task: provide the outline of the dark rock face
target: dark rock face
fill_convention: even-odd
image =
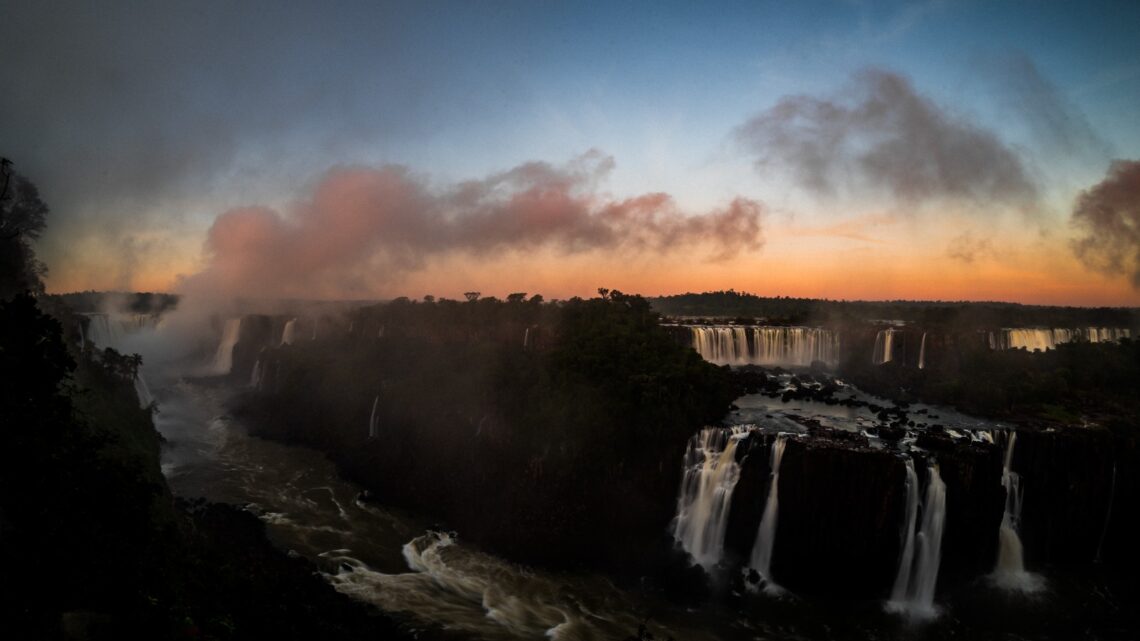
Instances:
[[[826,439],[804,441],[793,439],[787,445],[781,467],[779,489],[780,513],[775,543],[772,572],[778,582],[796,592],[841,596],[885,594],[890,589],[899,552],[900,526],[905,508],[904,465],[899,457],[889,452]]]
[[[789,438],[781,465],[778,491],[779,513],[772,569],[775,581],[797,593],[846,598],[885,598],[892,587],[901,551],[906,504],[905,458],[897,452],[869,447],[861,436],[818,429],[810,438]],[[926,445],[939,464],[940,473],[947,486],[947,514],[942,546],[943,560],[940,582],[960,583],[990,571],[996,554],[997,535],[1004,508],[1004,492],[1001,482],[1002,460],[1000,448],[994,445],[957,443],[941,436]],[[770,449],[774,437],[756,434],[738,448],[743,458],[740,479],[735,490],[725,541],[730,563],[747,564],[766,502],[770,480]],[[922,456],[915,460],[923,488],[928,481]]]
[[[1021,431],[1014,449],[1013,469],[1020,474],[1023,497],[1020,534],[1025,550],[1026,563],[1030,567],[1044,563],[1082,564],[1096,561],[1099,552],[1101,561],[1120,560],[1135,564],[1137,527],[1133,514],[1137,499],[1136,472],[1139,464],[1135,437],[1115,437],[1106,429],[1072,427],[1061,430]]]
[[[919,443],[929,450],[938,462],[941,477],[947,488],[947,514],[942,546],[942,560],[939,579],[941,585],[966,581],[989,572],[993,569],[997,553],[998,535],[1004,511],[1005,493],[1002,483],[1002,452],[1000,447],[988,444],[953,441],[943,433],[932,438],[919,439]]]
[[[261,315],[247,315],[242,318],[238,340],[233,349],[233,358],[230,377],[239,380],[248,380],[259,355],[264,348],[272,346],[275,337],[279,336],[280,331],[276,326],[281,324],[281,320],[271,316]]]

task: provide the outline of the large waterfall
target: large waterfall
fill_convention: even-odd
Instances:
[[[1018,531],[1021,511],[1022,493],[1019,475],[1012,470],[1012,459],[1017,437],[1017,432],[1010,432],[1005,449],[1002,477],[1002,484],[1006,492],[1005,508],[999,531],[999,548],[997,561],[992,576],[994,583],[1003,588],[1025,592],[1038,591],[1043,584],[1039,577],[1027,572],[1024,567],[1023,548]]]
[[[937,610],[934,605],[935,590],[941,561],[941,545],[946,513],[946,487],[940,476],[938,465],[933,461],[929,462],[927,488],[922,503],[918,503],[918,480],[912,460],[907,460],[906,470],[907,505],[903,547],[890,601],[887,605],[888,610],[905,614],[910,618],[927,619],[937,616]],[[919,512],[922,516],[921,527],[916,531]]]
[[[878,331],[876,337],[874,351],[872,358],[873,364],[878,365],[891,361],[893,359],[895,334],[899,333],[899,330],[893,329],[887,329]]]
[[[88,320],[88,328],[83,340],[85,348],[93,347],[98,349],[111,348],[126,354],[124,329],[129,332],[137,332],[147,328],[153,328],[155,324],[152,317],[140,315],[128,316],[117,315],[113,316],[106,313],[84,313]],[[133,383],[140,406],[144,408],[148,407],[155,401],[140,369],[136,373]]]
[[[282,335],[281,345],[291,344],[295,341],[296,325],[296,318],[292,318],[285,324]]]
[[[766,582],[765,591],[769,593],[777,593],[782,591],[772,578],[771,564],[776,534],[779,508],[778,497],[779,470],[786,444],[786,435],[777,435],[772,447],[770,458],[770,480],[767,498],[750,559],[750,567],[758,572]]]
[[[695,561],[707,569],[714,567],[722,558],[725,533],[732,495],[740,475],[740,467],[735,458],[736,448],[740,440],[747,432],[747,428],[735,427],[730,430],[724,428],[706,427],[690,439],[684,458],[684,473],[674,525],[674,538]]]
[[[1131,330],[1122,328],[1087,327],[1074,329],[1066,328],[1004,328],[996,332],[990,332],[988,336],[990,349],[997,350],[1025,348],[1029,351],[1046,351],[1054,348],[1059,344],[1080,340],[1091,342],[1112,342],[1131,337]]]
[[[926,344],[927,334],[928,333],[924,332],[921,339],[918,366],[919,369],[925,369],[925,362]]]
[[[374,399],[372,406],[369,422],[369,431],[368,436],[370,440],[378,436],[379,428],[379,418],[377,413],[378,405],[380,398],[378,394]]]
[[[233,356],[233,350],[239,338],[241,322],[241,317],[227,320],[224,327],[222,339],[218,347],[213,360],[212,370],[214,374],[227,374],[232,370]]]
[[[688,326],[691,333],[692,346],[705,360],[722,365],[763,365],[810,366],[813,361],[820,361],[832,365],[838,362],[840,344],[837,332],[821,328],[772,326]]]

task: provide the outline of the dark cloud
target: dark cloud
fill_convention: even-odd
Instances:
[[[989,238],[976,236],[972,231],[966,231],[951,239],[947,246],[947,255],[951,258],[967,263],[971,263],[978,259],[993,254],[993,241]]]
[[[1059,89],[1042,74],[1032,60],[1022,55],[1016,55],[996,64],[993,78],[1006,105],[1022,124],[1026,125],[1035,144],[1044,152],[1079,157],[1083,159],[1102,158],[1109,154],[1110,145],[1097,134],[1081,110],[1066,97]],[[989,60],[978,60],[979,64],[995,64]]]
[[[873,69],[858,73],[847,90],[830,99],[802,95],[785,97],[774,106],[738,127],[734,135],[755,158],[759,171],[788,170],[801,185],[821,195],[837,195],[840,191],[882,190],[902,204],[912,205],[931,199],[942,199],[1029,206],[1037,202],[1038,190],[1019,157],[993,133],[956,117],[917,92],[906,78],[891,72]]]
[[[483,179],[435,191],[403,167],[339,168],[326,173],[308,198],[281,212],[260,206],[231,210],[217,217],[206,240],[207,269],[182,281],[183,291],[219,295],[294,296],[366,294],[403,272],[423,267],[434,255],[461,253],[484,256],[549,247],[567,254],[602,250],[609,251],[665,253],[683,246],[703,246],[714,261],[761,247],[761,204],[739,198],[724,208],[701,215],[686,215],[667,194],[653,193],[616,201],[598,193],[597,184],[613,167],[613,159],[593,151],[562,168],[535,161]]]
[[[1140,289],[1140,161],[1120,160],[1113,162],[1104,180],[1079,195],[1070,221],[1081,235],[1072,245],[1077,255],[1088,267],[1113,275],[1127,275],[1135,288]]]

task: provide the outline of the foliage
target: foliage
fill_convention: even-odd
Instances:
[[[866,359],[849,359],[839,373],[868,391],[903,400],[919,399],[928,402],[952,405],[971,414],[1012,419],[1034,419],[1073,424],[1080,417],[1135,421],[1140,415],[1140,341],[1125,339],[1118,343],[1109,342],[1093,343],[1082,341],[1061,344],[1045,352],[1029,352],[1025,349],[991,350],[981,344],[963,349],[956,358],[946,359],[937,366],[921,370],[893,362],[878,366],[869,365]]]
[[[330,453],[348,474],[389,502],[428,508],[472,538],[519,559],[545,562],[592,561],[640,546],[661,536],[672,513],[684,443],[699,426],[722,419],[734,395],[727,372],[708,363],[670,337],[645,299],[606,290],[606,297],[544,304],[538,296],[424,303],[401,300],[353,312],[354,333],[343,341],[283,346],[262,354],[262,371],[272,372],[259,393],[248,396],[237,407],[262,435],[313,445]],[[588,525],[598,518],[615,524],[604,532]],[[367,437],[374,406],[379,436]]]
[[[0,301],[27,291],[39,294],[43,292],[42,277],[47,268],[36,258],[30,243],[39,237],[45,227],[48,208],[40,198],[37,187],[25,178],[11,171],[11,163],[3,158],[0,181]]]
[[[667,316],[760,319],[773,324],[846,324],[871,320],[906,320],[934,329],[965,331],[980,328],[1031,326],[1042,325],[1055,327],[1090,326],[1130,327],[1140,325],[1140,310],[1133,308],[1084,308],[1024,305],[998,302],[904,301],[839,301],[785,297],[765,297],[730,290],[697,294],[691,293],[650,299],[654,308]]]

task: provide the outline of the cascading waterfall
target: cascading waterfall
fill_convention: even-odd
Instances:
[[[779,470],[786,444],[786,435],[781,434],[777,436],[772,446],[770,458],[770,481],[767,499],[751,554],[750,567],[760,574],[766,582],[765,591],[769,593],[778,593],[782,591],[772,578],[771,565],[777,528],[779,506],[778,497]]]
[[[137,372],[134,381],[134,387],[139,401],[140,407],[146,408],[154,403],[154,398],[144,378]]]
[[[378,438],[379,419],[377,411],[380,398],[378,394],[374,399],[369,420],[369,439]]]
[[[872,364],[879,365],[893,360],[894,335],[900,330],[892,329],[880,330],[876,335],[875,345],[872,360]]]
[[[732,495],[740,475],[740,467],[735,458],[737,444],[748,431],[742,427],[726,428],[706,427],[690,439],[684,458],[684,475],[678,499],[677,515],[674,520],[674,538],[695,561],[707,569],[714,567],[722,559],[724,538]]]
[[[137,315],[130,320],[128,324],[120,318],[113,319],[108,313],[90,313],[84,314],[89,320],[89,327],[87,333],[83,335],[83,324],[79,326],[84,346],[96,348],[111,348],[119,351],[123,351],[121,328],[125,326],[136,331],[144,329],[149,323],[150,317]],[[154,399],[144,378],[141,369],[136,372],[133,384],[140,407],[146,408],[154,403]]]
[[[255,363],[251,374],[251,378],[249,386],[254,389],[259,389],[260,387],[262,376],[262,368],[261,361],[259,358]]]
[[[216,352],[214,358],[212,368],[213,373],[218,374],[227,374],[232,370],[233,356],[233,350],[238,340],[240,334],[241,318],[236,318],[228,319],[225,324],[222,339]]]
[[[87,338],[90,344],[100,348],[111,348],[118,349],[120,334],[117,323],[113,323],[109,315],[105,313],[91,313],[85,314],[89,320]]]
[[[838,361],[839,349],[839,338],[836,332],[822,328],[769,326],[742,327],[738,326],[687,326],[690,331],[692,347],[706,360],[717,364],[742,365],[765,365],[810,366],[813,361],[820,361],[832,365]]]
[[[918,482],[912,460],[907,463],[907,520],[904,545],[891,598],[887,605],[887,610],[904,614],[913,619],[930,619],[937,616],[938,611],[934,604],[935,591],[941,560],[941,544],[946,514],[946,487],[940,476],[938,464],[932,460],[928,466],[928,481],[925,495],[921,504],[917,504]],[[920,511],[922,515],[921,528],[915,531]]]
[[[282,334],[281,345],[293,344],[295,340],[296,324],[296,317],[286,322]]]
[[[910,583],[914,557],[915,537],[919,497],[919,483],[913,460],[908,457],[905,463],[906,510],[901,535],[903,546],[890,599],[888,605],[890,609],[899,609],[896,604],[901,604],[905,602],[910,591]]]
[[[523,347],[525,349],[529,347],[529,338],[530,328],[528,327],[524,330]]]
[[[1002,484],[1006,492],[1005,508],[999,531],[999,550],[995,568],[991,576],[994,583],[1004,589],[1026,592],[1033,592],[1041,589],[1042,583],[1039,577],[1026,571],[1024,567],[1023,547],[1018,533],[1022,501],[1022,491],[1019,475],[1013,471],[1011,465],[1018,433],[1012,431],[1008,437],[1004,458],[1002,478]]]
[[[919,356],[918,367],[920,369],[925,369],[925,349],[927,334],[928,333],[924,332],[921,339]]]
[[[1024,348],[1029,351],[1046,351],[1054,348],[1059,344],[1080,340],[1091,342],[1112,342],[1131,337],[1131,330],[1123,328],[1088,327],[1075,329],[1065,328],[1004,328],[996,332],[989,332],[989,344],[991,349],[999,350]]]
[[[1094,563],[1100,563],[1104,542],[1107,534],[1114,503],[1117,471],[1115,460],[1113,463],[1112,470],[1110,490],[1101,534],[1098,540],[1098,544],[1096,554],[1094,558]]]

